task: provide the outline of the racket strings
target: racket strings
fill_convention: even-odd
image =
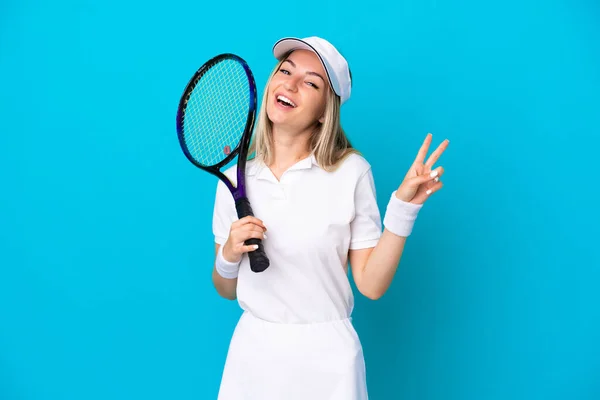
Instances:
[[[189,152],[196,161],[203,165],[208,166],[216,165],[223,160],[237,147],[246,126],[249,108],[250,95],[249,82],[244,68],[236,61],[227,59],[212,66],[201,78],[189,97],[183,122],[185,142]]]

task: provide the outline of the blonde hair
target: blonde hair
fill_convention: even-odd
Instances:
[[[340,99],[330,87],[326,94],[326,103],[323,123],[318,122],[316,127],[310,139],[310,149],[320,167],[328,171],[334,171],[346,157],[353,153],[359,153],[352,146],[341,125],[340,118]],[[274,155],[272,124],[268,117],[266,109],[268,94],[268,90],[264,90],[263,96],[257,120],[257,124],[251,145],[248,153],[268,165],[272,164]],[[270,75],[265,87],[268,88],[272,78],[278,72],[280,67],[290,53],[287,53],[278,63]]]

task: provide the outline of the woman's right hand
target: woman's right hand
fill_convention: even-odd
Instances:
[[[252,216],[248,216],[234,222],[231,226],[229,236],[223,248],[223,257],[230,262],[240,262],[243,254],[249,252],[256,250],[256,247],[252,245],[245,245],[245,241],[251,238],[257,238],[263,240],[265,237],[266,228],[261,220]]]

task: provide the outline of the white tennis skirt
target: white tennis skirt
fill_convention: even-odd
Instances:
[[[248,312],[244,312],[237,325],[230,344],[217,400],[368,400],[364,359],[362,348],[357,334],[349,318],[340,320],[305,324],[292,324],[274,323],[259,319]]]

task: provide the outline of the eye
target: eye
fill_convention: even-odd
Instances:
[[[280,69],[280,72],[284,74],[288,75],[290,74],[288,70],[284,69]]]
[[[307,81],[309,82],[306,82],[308,85],[314,87],[315,89],[319,89],[319,88],[315,83],[311,82]]]

